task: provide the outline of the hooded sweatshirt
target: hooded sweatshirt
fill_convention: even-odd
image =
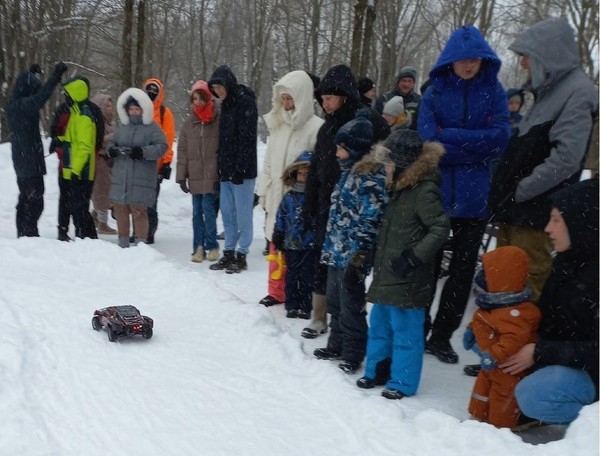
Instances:
[[[221,181],[228,182],[233,178],[252,179],[257,178],[257,128],[258,114],[254,92],[248,87],[238,83],[236,77],[228,66],[222,65],[216,69],[208,82],[209,88],[216,84],[221,85],[226,89],[227,95],[221,105],[221,113],[219,137],[218,166]],[[218,96],[213,91],[213,95]]]
[[[418,131],[423,140],[438,141],[444,144],[446,154],[440,159],[440,169],[442,173],[442,193],[444,207],[450,218],[488,219],[487,200],[490,189],[491,163],[501,155],[509,139],[510,129],[507,100],[505,92],[497,77],[501,62],[477,28],[472,26],[464,26],[453,32],[430,74],[431,87],[424,94],[419,110]],[[474,78],[466,80],[457,76],[451,67],[454,62],[467,59],[482,59],[480,70]]]
[[[173,155],[173,151],[172,149],[176,134],[174,118],[172,111],[167,107],[163,105],[164,99],[164,85],[158,78],[150,78],[145,81],[143,87],[145,88],[150,84],[154,84],[158,86],[159,92],[155,99],[152,101],[154,110],[153,119],[161,128],[166,136],[168,149],[166,153],[157,161],[157,168],[159,172],[162,167],[171,163]]]
[[[544,229],[550,210],[547,196],[578,181],[592,127],[593,113],[598,107],[598,92],[581,68],[577,47],[572,29],[564,18],[551,18],[533,25],[521,33],[509,48],[517,53],[529,56],[532,78],[525,88],[534,91],[535,102],[519,123],[517,131],[512,137],[505,153],[499,161],[492,185],[490,196],[490,206],[497,222],[540,229]]]

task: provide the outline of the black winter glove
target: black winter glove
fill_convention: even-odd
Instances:
[[[110,146],[107,150],[109,157],[114,158],[121,154],[121,151],[119,147],[115,146]]]
[[[53,72],[53,74],[60,78],[62,77],[64,73],[68,70],[68,68],[66,64],[62,62],[58,62],[55,66]]]
[[[345,271],[343,279],[346,288],[356,288],[364,283],[366,275],[365,272],[366,258],[366,254],[363,252],[356,252],[352,257]]]
[[[189,193],[189,191],[190,191],[186,182],[187,181],[180,181],[179,183],[181,190],[185,193]]]
[[[164,164],[160,169],[158,175],[159,173],[159,180],[161,183],[163,179],[169,180],[170,178],[171,172],[172,170],[170,164]]]
[[[391,260],[391,268],[398,276],[402,278],[406,277],[412,273],[416,268],[422,264],[422,262],[414,253],[413,248],[405,249],[398,258]]]
[[[274,231],[272,237],[272,242],[275,247],[278,251],[285,251],[285,236],[283,232],[279,231]]]
[[[235,185],[239,185],[243,184],[243,178],[242,173],[236,171],[231,177],[231,182]]]
[[[144,158],[143,155],[143,151],[141,147],[135,147],[131,149],[131,153],[130,155],[132,159],[136,160],[140,160]]]
[[[30,72],[34,74],[42,74],[42,70],[39,64],[32,64],[29,68],[29,72]]]

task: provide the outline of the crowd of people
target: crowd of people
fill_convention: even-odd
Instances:
[[[349,375],[365,368],[356,385],[361,388],[384,386],[382,397],[396,399],[417,394],[425,352],[445,363],[456,364],[460,358],[449,341],[461,325],[472,291],[477,308],[463,336],[463,347],[478,354],[481,363],[464,367],[467,374],[477,376],[468,410],[474,418],[509,429],[529,421],[563,425],[574,421],[582,407],[598,400],[598,177],[580,181],[586,153],[599,147],[591,138],[598,111],[598,91],[581,68],[575,36],[566,19],[550,18],[521,31],[509,48],[517,54],[528,77],[523,87],[505,91],[498,78],[501,60],[477,27],[466,25],[452,32],[419,95],[415,89],[419,74],[413,66],[401,67],[393,89],[378,97],[376,84],[366,76],[358,80],[347,65],[332,66],[321,79],[302,70],[290,71],[273,86],[272,109],[263,117],[269,133],[264,164],[259,174],[257,164],[257,107],[253,90],[239,82],[229,66],[219,66],[208,79],[195,82],[190,89],[189,113],[178,135],[176,181],[183,192],[192,195],[192,262],[212,261],[209,270],[241,273],[249,267],[246,259],[253,237],[254,196],[265,213],[264,235],[268,243],[267,295],[258,303],[267,307],[284,303],[287,317],[308,320],[301,337],[313,339],[329,332],[326,345],[313,351],[317,359],[338,361],[340,369]],[[91,96],[87,78],[78,75],[62,83],[65,102],[55,110],[50,151],[59,155],[59,206],[58,239],[67,241],[71,216],[77,238],[97,238],[97,234],[116,234],[121,248],[138,242],[153,243],[158,225],[157,200],[162,180],[170,178],[175,130],[172,112],[164,105],[164,86],[157,77],[122,92],[114,105],[109,95]],[[37,76],[41,69],[35,64],[18,77],[6,109],[19,195],[16,213],[17,236],[38,236],[37,223],[43,209],[45,162],[39,127],[39,113],[68,69],[59,62],[44,85]],[[431,316],[443,255],[448,248],[452,253],[435,316]],[[481,255],[483,235],[491,225],[497,229],[497,248]],[[224,224],[224,248],[219,251],[216,224],[218,210]],[[108,225],[109,212],[116,218],[117,232]],[[534,102],[523,110],[526,93]]]

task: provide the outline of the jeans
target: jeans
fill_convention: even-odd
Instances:
[[[220,208],[224,226],[225,238],[224,251],[236,251],[241,254],[248,254],[253,235],[253,207],[255,179],[245,179],[242,184],[236,185],[231,182],[220,182]]]
[[[193,252],[195,253],[198,247],[203,247],[206,252],[219,246],[217,241],[216,216],[216,209],[215,204],[216,194],[211,193],[205,194],[196,194],[192,195],[193,213]]]
[[[391,369],[391,377],[386,386],[391,389],[398,390],[407,395],[413,395],[417,392],[422,371],[424,348],[424,339],[423,332],[425,317],[425,309],[419,308],[403,308],[381,304],[374,304],[371,310],[368,336],[365,371],[364,376],[372,379],[376,378],[377,365],[387,358],[392,358]]]
[[[552,365],[537,370],[519,382],[516,387],[515,394],[520,409],[526,416],[537,419],[549,424],[568,424],[575,420],[583,406],[593,403],[596,399],[595,386],[590,376],[586,371],[558,365]]]
[[[45,190],[43,176],[23,178],[17,177],[17,181],[19,192],[18,202],[16,208],[16,215],[17,237],[38,237],[39,235],[37,224],[44,207],[44,202],[43,198]]]

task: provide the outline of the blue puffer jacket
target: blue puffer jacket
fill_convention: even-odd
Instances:
[[[301,216],[304,199],[304,191],[299,191],[292,188],[284,196],[279,206],[277,213],[274,231],[284,233],[284,245],[286,250],[307,250],[314,247],[315,239],[315,231],[306,231],[304,227],[305,223]]]
[[[446,151],[439,164],[442,175],[442,194],[444,207],[450,218],[488,219],[487,199],[490,187],[492,162],[502,154],[506,146],[511,132],[506,94],[497,77],[501,64],[500,60],[485,40],[477,28],[470,26],[465,26],[453,32],[430,74],[431,85],[424,94],[419,111],[418,130],[423,140],[438,141],[444,144]],[[452,70],[453,61],[482,58],[480,71],[473,79],[465,80],[458,77]]]
[[[366,274],[370,273],[372,252],[381,222],[385,206],[389,199],[389,193],[385,184],[385,171],[384,167],[385,153],[383,149],[376,147],[371,153],[365,156],[349,170],[343,170],[342,174],[331,195],[331,204],[324,243],[322,250],[321,263],[331,266],[341,270],[345,270],[354,254],[360,252],[366,253],[367,264],[364,269]]]

